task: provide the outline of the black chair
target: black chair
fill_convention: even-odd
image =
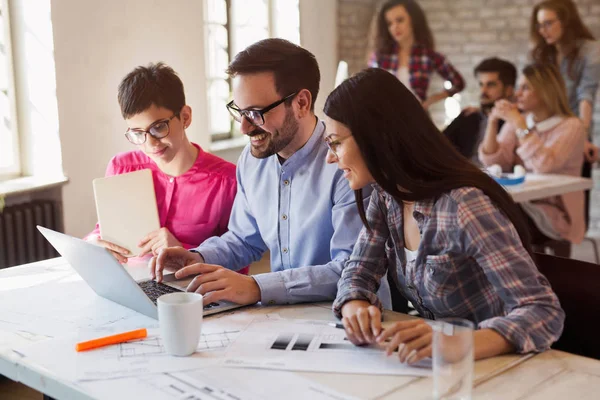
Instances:
[[[587,357],[595,358],[600,360],[600,342],[597,328],[600,324],[600,266],[596,264],[534,252],[534,260],[541,273],[545,275],[559,299],[562,307],[566,314],[564,330],[561,336],[552,348]]]

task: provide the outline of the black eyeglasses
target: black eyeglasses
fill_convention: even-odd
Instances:
[[[258,110],[242,110],[235,106],[233,100],[226,105],[229,112],[232,116],[237,122],[241,122],[243,117],[247,119],[252,125],[259,126],[263,125],[265,123],[264,118],[264,114],[278,106],[294,96],[299,92],[295,92],[269,105],[262,109]]]
[[[179,117],[179,113],[178,113],[166,119],[160,120],[153,123],[147,130],[139,129],[128,129],[125,133],[126,138],[133,144],[138,145],[145,143],[146,139],[146,135],[149,134],[156,139],[160,139],[164,138],[168,136],[170,132],[170,123],[173,118]]]

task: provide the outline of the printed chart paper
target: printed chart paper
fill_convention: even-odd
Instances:
[[[386,375],[430,376],[431,370],[427,361],[420,363],[416,366],[403,365],[395,356],[386,357],[384,350],[374,346],[357,347],[346,339],[344,330],[332,327],[322,321],[294,320],[257,320],[252,322],[228,349],[223,362],[223,366],[302,371]]]

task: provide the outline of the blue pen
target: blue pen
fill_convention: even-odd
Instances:
[[[328,323],[328,325],[339,329],[345,329],[343,325],[344,324],[339,323],[335,323],[331,322],[332,323]]]

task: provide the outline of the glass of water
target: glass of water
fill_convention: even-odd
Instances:
[[[471,396],[474,364],[474,324],[470,321],[459,318],[450,318],[437,321],[433,327],[433,381],[434,385],[433,396],[435,400],[470,400]]]

